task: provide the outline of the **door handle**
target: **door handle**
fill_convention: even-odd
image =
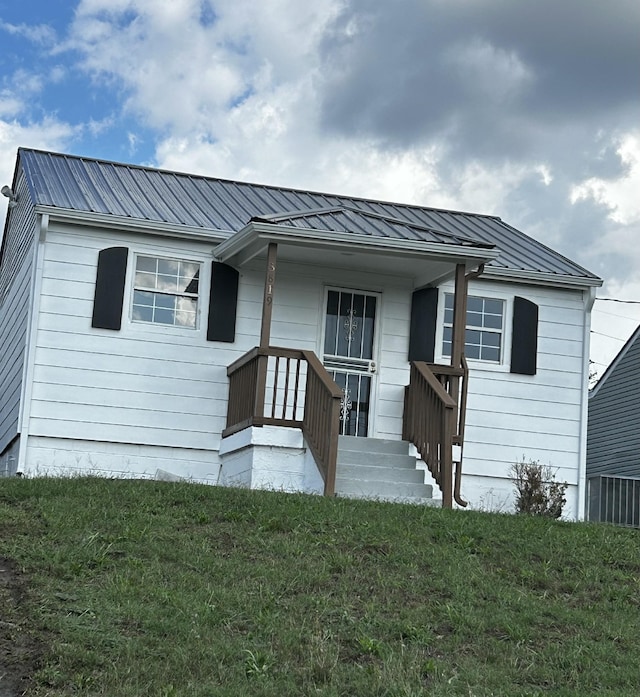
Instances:
[[[375,361],[369,361],[368,368],[368,372],[371,374],[375,374],[377,371],[377,366]]]

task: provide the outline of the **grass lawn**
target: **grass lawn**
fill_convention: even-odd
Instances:
[[[88,479],[11,479],[0,479],[0,695],[61,695],[158,696],[394,696],[639,695],[640,687],[640,531],[590,524],[572,524],[529,517],[443,510],[411,506],[144,481]]]

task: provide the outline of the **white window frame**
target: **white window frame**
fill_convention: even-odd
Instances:
[[[145,251],[134,252],[129,288],[130,295],[129,302],[129,315],[131,324],[162,330],[169,328],[173,331],[185,331],[190,333],[200,329],[201,302],[203,295],[202,291],[203,285],[203,270],[205,266],[201,260],[183,257],[178,255],[159,254],[151,250]],[[150,258],[155,260],[195,264],[198,268],[198,293],[189,293],[167,290],[160,290],[136,284],[136,277],[138,270],[138,260],[142,257]],[[166,323],[150,320],[138,319],[134,317],[136,291],[151,293],[155,295],[168,296],[179,298],[183,297],[195,300],[194,326],[173,323]]]
[[[468,361],[485,370],[500,372],[506,372],[510,370],[512,330],[511,323],[513,308],[513,296],[486,288],[473,288],[469,290],[469,296],[484,298],[491,300],[501,301],[503,305],[503,324],[501,332],[500,355],[500,362],[473,358],[466,356]],[[445,295],[454,293],[453,286],[444,286],[439,288],[438,309],[438,320],[436,328],[436,340],[435,355],[436,361],[443,363],[450,363],[450,356],[443,354],[444,325],[445,309]],[[470,329],[481,329],[476,327],[470,327]]]

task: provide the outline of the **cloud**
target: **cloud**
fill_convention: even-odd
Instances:
[[[31,25],[23,23],[17,25],[0,21],[0,29],[12,35],[26,38],[30,42],[43,46],[50,46],[56,42],[56,33],[54,29],[45,24]]]
[[[112,104],[112,112],[88,117],[75,134],[106,138],[120,127],[120,154],[149,158],[161,166],[227,177],[493,213],[606,276],[630,272],[634,257],[623,253],[624,246],[640,230],[633,195],[637,180],[635,156],[623,149],[640,113],[634,70],[640,59],[634,28],[640,20],[640,10],[635,0],[612,0],[606,6],[575,0],[516,3],[500,0],[399,0],[394,4],[352,0],[318,0],[312,4],[289,0],[176,0],[167,4],[148,0],[80,0],[65,38],[49,48],[59,63],[49,71],[62,84],[80,69],[91,81],[91,93]],[[44,72],[0,97],[0,112],[18,119],[30,82],[33,95]],[[40,28],[23,26],[10,30],[50,44],[56,37]]]
[[[542,147],[549,128],[560,130],[575,119],[599,128],[622,119],[631,124],[631,114],[624,111],[637,101],[634,70],[640,61],[640,44],[637,40],[640,6],[631,0],[614,0],[606,6],[574,0],[515,3],[502,0],[479,0],[473,3],[402,0],[392,4],[353,0],[345,4],[326,36],[322,52],[327,71],[323,102],[323,122],[327,129],[345,134],[366,134],[390,143],[404,144],[448,136],[459,155],[528,156]],[[359,31],[345,31],[350,26],[360,27]]]
[[[633,133],[629,133],[622,137],[616,151],[622,164],[626,170],[623,175],[614,179],[608,178],[591,177],[575,185],[572,190],[571,195],[572,204],[582,200],[591,199],[607,208],[609,212],[609,218],[614,222],[623,225],[629,225],[640,222],[640,131]]]
[[[322,22],[323,9],[332,3],[318,2],[311,6],[288,2],[254,3],[225,1],[212,4],[190,0],[179,0],[161,4],[147,0],[114,3],[109,0],[85,0],[80,3],[67,47],[82,52],[82,66],[98,80],[116,80],[126,94],[126,107],[154,128],[166,131],[177,137],[191,136],[194,132],[216,138],[219,130],[218,122],[231,110],[252,95],[296,79],[315,25]]]

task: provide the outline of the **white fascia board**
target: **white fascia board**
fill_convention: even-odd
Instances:
[[[600,287],[603,283],[602,279],[594,277],[586,277],[572,276],[539,271],[515,269],[510,269],[487,266],[482,275],[482,280],[514,281],[513,282],[566,288],[571,289],[582,289],[592,287]]]
[[[35,206],[36,213],[48,214],[51,221],[78,225],[81,224],[130,232],[136,232],[171,237],[204,240],[214,242],[220,242],[226,240],[236,233],[232,231],[224,231],[144,219],[116,216],[94,212],[80,211],[47,206]]]
[[[242,252],[252,245],[257,247],[245,261],[260,253],[265,245],[271,242],[291,244],[300,246],[339,249],[362,252],[411,256],[422,255],[432,257],[471,259],[478,263],[498,258],[500,251],[492,248],[465,247],[461,245],[450,245],[439,243],[404,240],[393,238],[381,238],[344,232],[323,231],[274,225],[258,222],[253,222],[217,247],[214,254],[220,261],[225,261]]]

